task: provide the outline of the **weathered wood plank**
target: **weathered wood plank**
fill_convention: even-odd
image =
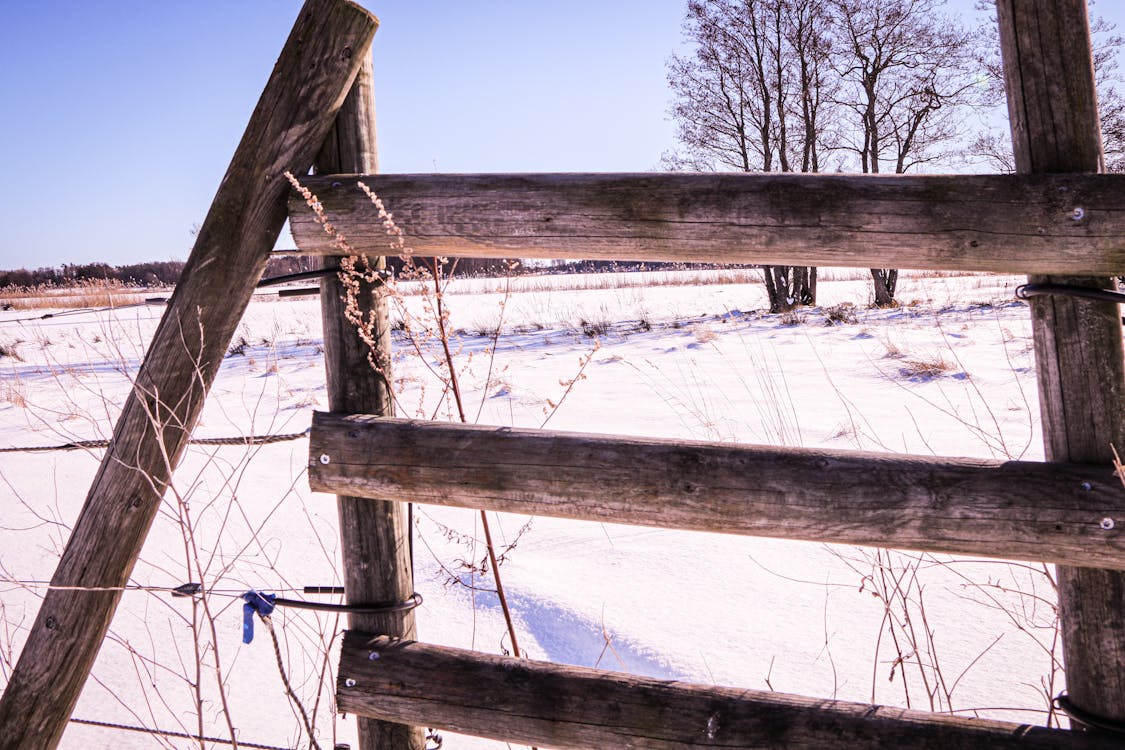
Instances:
[[[361,177],[384,199],[415,253],[426,255],[600,259],[884,267],[1006,272],[1125,274],[1125,175],[969,176],[743,174],[672,174],[372,175]],[[357,176],[335,175],[307,180],[334,224],[359,252],[385,253],[389,243],[375,211],[355,183]],[[337,253],[299,195],[290,195],[290,226],[300,251],[315,254]]]
[[[345,712],[396,721],[422,723],[442,729],[543,748],[676,750],[707,747],[865,750],[869,749],[956,750],[1098,750],[1121,747],[1114,741],[1078,733],[990,720],[963,718],[889,707],[828,700],[739,688],[713,687],[492,655],[349,632],[345,633],[338,675],[337,705]]]
[[[345,288],[338,276],[328,276],[319,282],[328,401],[331,410],[393,416],[393,400],[390,393],[392,354],[385,287],[361,282],[354,303],[360,316],[372,322],[370,333],[381,369],[375,371],[368,359],[369,350],[345,315]],[[375,501],[341,495],[337,497],[345,598],[350,605],[407,601],[414,592],[407,512],[403,504],[392,501]],[[316,160],[316,173],[378,172],[372,60],[367,56]],[[359,750],[398,748],[405,750],[423,750],[426,741],[420,728],[362,717],[357,720]],[[416,638],[414,611],[348,615],[349,628],[401,638]],[[323,258],[325,268],[339,268],[339,258]],[[375,267],[382,259],[370,259]]]
[[[527,514],[746,535],[900,548],[1012,559],[1064,561],[1125,569],[1125,494],[1111,467],[922,457],[856,452],[730,445],[315,413],[310,441],[309,479],[312,490]],[[1113,519],[1113,528],[1103,528],[1103,519]]]
[[[199,415],[206,394],[286,218],[287,183],[283,171],[307,172],[369,47],[375,27],[374,18],[357,6],[341,0],[308,0],[301,11],[212,203],[181,279],[153,339],[52,581],[56,586],[106,588],[126,584],[163,495]],[[118,591],[49,590],[0,702],[0,748],[48,748],[57,745],[102,642],[120,596]]]
[[[997,5],[1015,158],[1018,171],[1027,173],[1094,172],[1102,168],[1101,140],[1085,0],[1001,0]],[[1125,448],[1125,362],[1118,305],[1059,297],[1038,297],[1030,303],[1046,455],[1051,462],[1109,462],[1112,445]],[[1125,721],[1125,572],[1061,566],[1057,576],[1067,688],[1071,701],[1084,711],[1116,721]],[[1032,277],[1031,282],[1076,284],[1096,288],[1114,288],[1113,280],[1076,267],[1056,272],[1072,276]]]

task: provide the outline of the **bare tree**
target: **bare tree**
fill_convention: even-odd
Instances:
[[[690,0],[683,31],[694,48],[693,55],[670,59],[668,80],[677,98],[672,110],[682,151],[665,158],[665,164],[676,168],[819,172],[826,167],[825,160],[850,151],[860,171],[904,173],[936,161],[949,161],[963,137],[965,109],[979,103],[986,91],[974,51],[980,35],[939,14],[940,0]],[[765,282],[774,312],[815,301],[815,268],[765,267]],[[896,269],[871,269],[877,306],[893,305],[897,278]]]
[[[664,156],[666,166],[699,170],[732,169],[748,172],[794,171],[819,172],[832,145],[824,111],[831,105],[834,76],[830,63],[831,45],[823,3],[812,0],[690,0],[683,30],[694,48],[692,55],[669,60],[668,81],[677,98],[672,108],[682,151]],[[816,267],[767,266],[762,270],[772,313],[803,304],[816,304]]]
[[[936,161],[949,161],[963,134],[966,109],[980,102],[984,87],[980,85],[979,59],[973,55],[979,35],[937,12],[938,0],[835,0],[831,3],[841,51],[833,57],[842,82],[839,103],[852,114],[852,122],[844,148],[856,155],[862,173],[903,173]],[[897,269],[871,269],[877,306],[894,305]]]

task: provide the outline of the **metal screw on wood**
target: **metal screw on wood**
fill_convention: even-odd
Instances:
[[[1074,221],[1079,221],[1083,219],[1085,215],[1084,208],[1080,207],[1075,207],[1072,212],[1072,217]]]
[[[1091,482],[1082,482],[1080,485],[1080,489],[1084,491],[1091,491],[1093,488]],[[324,458],[322,457],[322,462]],[[323,462],[328,463],[326,461]]]
[[[714,739],[718,732],[720,724],[719,721],[720,718],[718,713],[713,713],[709,718],[706,725],[705,734],[708,739]]]
[[[356,682],[355,680],[351,678],[347,678],[345,681],[345,686],[349,688],[355,687],[356,686]]]
[[[330,456],[327,454],[322,454],[319,459],[321,464],[326,465],[330,463]]]
[[[1111,518],[1107,517],[1102,519],[1100,523],[1100,527],[1104,530],[1111,530],[1115,528],[1115,521]]]

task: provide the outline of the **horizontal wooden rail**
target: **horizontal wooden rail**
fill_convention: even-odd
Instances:
[[[1100,750],[1121,747],[1118,741],[1070,731],[840,701],[814,699],[773,692],[697,685],[479,653],[346,631],[338,675],[338,709],[360,716],[436,728],[544,748],[643,748],[651,750],[694,748],[764,748],[865,750],[879,748],[910,748],[914,750]]]
[[[310,443],[309,479],[312,490],[351,496],[660,527],[1125,569],[1125,492],[1110,466],[919,457],[890,454],[716,444],[314,413]]]
[[[390,246],[377,212],[355,184],[361,178],[382,197],[417,255],[598,259],[907,268],[1106,276],[1125,273],[1125,175],[1062,175],[914,176],[648,173],[642,174],[407,175],[327,176],[305,178],[334,224],[356,252],[384,255]],[[290,194],[290,224],[297,247],[306,254],[340,254],[299,194]]]

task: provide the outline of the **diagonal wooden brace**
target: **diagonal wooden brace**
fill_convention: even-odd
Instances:
[[[51,583],[71,587],[121,587],[128,580],[160,503],[203,407],[205,397],[286,218],[287,171],[307,173],[368,51],[378,22],[367,11],[345,0],[306,0],[213,201],[178,286],[153,340]],[[116,610],[120,592],[52,590],[46,596],[0,703],[0,748],[53,748],[58,744]]]

